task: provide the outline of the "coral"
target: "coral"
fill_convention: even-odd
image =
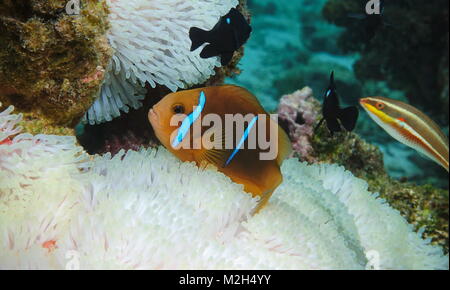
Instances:
[[[412,229],[401,216],[381,199],[367,191],[367,184],[336,165],[307,165],[292,158],[284,163],[282,170],[285,180],[275,193],[269,205],[258,216],[249,215],[258,201],[242,191],[242,187],[212,168],[199,170],[193,163],[181,163],[164,149],[122,152],[113,158],[109,155],[88,158],[75,143],[73,138],[23,135],[12,138],[12,144],[0,144],[0,269],[263,269],[448,269],[448,256],[444,256],[440,248],[431,245]],[[19,118],[8,111],[0,113],[0,131],[11,130]]]
[[[1,2],[0,7],[0,100],[6,104],[13,104],[19,111],[33,113],[33,118],[46,119],[55,126],[74,126],[92,104],[99,90],[103,77],[103,72],[111,58],[111,51],[106,38],[106,32],[108,28],[107,18],[108,12],[105,1],[90,0],[84,1],[79,15],[68,15],[64,8],[68,1],[58,0],[47,1],[41,0],[17,1],[6,0]]]
[[[338,0],[329,0],[323,10],[324,17],[329,21],[345,29],[339,40],[340,47],[348,51],[361,53],[361,57],[355,65],[355,73],[361,80],[387,80],[391,88],[404,90],[412,105],[433,113],[441,118],[440,122],[448,125],[448,81],[448,53],[449,33],[448,29],[449,21],[448,1],[438,0],[427,1],[411,0],[386,1],[383,15],[360,20],[349,17],[350,13],[363,13],[367,1],[361,0],[342,1]]]
[[[207,30],[212,29],[219,19],[231,9],[239,4],[239,0],[209,0],[187,1],[135,0],[119,1],[107,0],[110,11],[109,19],[111,24],[111,28],[108,33],[108,39],[114,52],[100,96],[85,116],[84,121],[92,124],[105,122],[120,116],[120,111],[128,112],[130,106],[135,109],[141,108],[141,102],[145,95],[141,88],[148,82],[153,89],[157,84],[165,86],[174,91],[203,83],[211,76],[215,74],[214,68],[220,65],[217,58],[201,59],[200,54],[201,49],[191,52],[191,41],[189,37],[189,29],[194,26]]]
[[[424,236],[432,239],[432,243],[443,246],[447,253],[449,244],[448,229],[449,208],[448,203],[448,191],[435,188],[429,185],[419,186],[403,181],[395,180],[388,175],[385,169],[384,157],[379,148],[366,142],[354,133],[344,133],[331,136],[324,125],[314,133],[314,128],[320,117],[320,104],[313,96],[311,88],[304,89],[282,97],[278,111],[281,126],[288,132],[293,144],[294,156],[310,163],[317,163],[338,164],[343,166],[357,177],[368,182],[370,191],[377,192],[395,208],[418,230],[425,226]],[[395,158],[398,163],[399,155]]]
[[[279,122],[280,126],[288,133],[292,143],[293,151],[300,156],[304,161],[315,162],[316,158],[312,155],[313,151],[311,140],[314,134],[314,127],[317,121],[320,105],[313,97],[313,91],[308,87],[306,87],[301,90],[299,90],[290,95],[286,95],[281,98],[278,108]]]
[[[19,124],[24,128],[24,131],[34,135],[41,134],[51,135],[66,136],[74,136],[75,134],[74,129],[70,127],[64,126],[60,126],[55,124],[50,120],[31,112],[23,112],[23,118]]]

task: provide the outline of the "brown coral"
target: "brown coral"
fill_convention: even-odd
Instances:
[[[64,9],[68,1],[60,0],[45,1],[41,0],[13,1],[9,0],[0,3],[0,99],[3,103],[15,105],[19,111],[30,113],[32,119],[47,119],[52,125],[73,126],[90,106],[95,98],[103,78],[101,73],[108,63],[111,56],[111,51],[105,36],[108,25],[107,18],[108,10],[104,1],[89,0],[83,2],[80,15],[69,16]]]

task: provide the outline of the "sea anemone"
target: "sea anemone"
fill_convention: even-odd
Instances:
[[[145,94],[142,88],[147,82],[154,88],[157,84],[165,86],[173,91],[204,82],[211,76],[215,74],[214,68],[221,65],[217,57],[206,59],[200,57],[201,48],[191,53],[191,41],[189,37],[189,29],[194,26],[207,30],[212,29],[219,19],[231,9],[239,4],[239,0],[198,0],[194,1],[166,0],[108,0],[110,12],[109,17],[111,28],[108,34],[109,43],[115,52],[110,63],[100,96],[84,117],[84,121],[93,124],[108,121],[120,115],[120,111],[128,112],[129,107],[136,109],[140,107]]]
[[[255,216],[250,215],[258,200],[243,191],[242,185],[236,184],[213,168],[200,169],[191,163],[182,163],[163,148],[137,151],[121,152],[112,159],[110,154],[88,158],[75,144],[73,138],[21,135],[13,139],[13,144],[0,144],[0,269],[262,269],[448,269],[448,257],[443,255],[440,247],[431,246],[427,240],[423,240],[400,215],[376,195],[367,191],[367,184],[337,165],[307,165],[291,158],[283,166],[284,182],[276,191],[268,206]],[[9,115],[10,111],[0,114],[0,121]]]
[[[17,123],[22,119],[22,115],[14,115],[10,113],[13,112],[14,108],[15,107],[11,106],[1,113],[0,111],[0,144],[4,143],[8,138],[9,141],[9,136],[15,135],[21,131],[21,127],[17,127]],[[2,105],[0,102],[0,109]]]

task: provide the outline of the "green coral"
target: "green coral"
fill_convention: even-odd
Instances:
[[[75,136],[75,130],[69,127],[61,126],[56,125],[47,119],[36,116],[32,113],[24,113],[23,118],[21,122],[19,122],[19,126],[23,127],[22,132],[26,132],[34,135],[43,134],[49,135],[68,136]]]
[[[406,182],[395,180],[389,177],[384,167],[383,156],[379,148],[364,141],[356,133],[341,133],[331,137],[325,125],[317,131],[312,140],[312,144],[315,154],[315,158],[320,162],[333,164],[334,163],[340,164],[353,173],[354,175],[367,181],[369,185],[369,191],[374,192],[378,192],[382,198],[386,199],[391,206],[399,211],[407,219],[409,223],[413,224],[416,230],[425,227],[424,237],[431,239],[433,244],[441,245],[448,253],[449,245],[448,223],[449,215],[449,196],[448,191],[435,188],[429,185],[419,186]]]
[[[328,21],[346,29],[338,41],[339,46],[346,51],[361,53],[361,58],[354,66],[357,77],[362,80],[386,80],[391,88],[404,91],[413,105],[419,106],[441,118],[442,123],[448,124],[449,103],[448,86],[449,17],[447,0],[432,0],[428,1],[412,0],[385,1],[384,13],[380,16],[372,16],[359,19],[349,16],[353,14],[364,15],[367,0],[329,0],[323,10],[323,15]]]
[[[8,0],[0,2],[0,101],[7,105],[12,104],[20,111],[34,114],[32,119],[42,118],[41,122],[45,122],[54,126],[73,127],[84,113],[92,104],[100,87],[103,77],[103,73],[112,54],[105,35],[108,28],[107,16],[108,10],[105,1],[90,0],[82,1],[81,15],[67,15],[65,8],[68,1],[64,0],[35,0],[17,1]],[[36,132],[39,125],[30,131]]]

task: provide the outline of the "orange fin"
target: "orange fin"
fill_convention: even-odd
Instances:
[[[259,101],[256,96],[246,89],[238,86],[230,85],[225,85],[220,88],[221,92],[224,96],[234,96],[238,97],[249,104],[255,109],[254,113],[259,114],[265,114],[266,112]]]
[[[222,168],[226,162],[230,154],[229,150],[222,149],[212,149],[210,150],[202,150],[202,152],[197,156],[196,160],[199,165],[204,166],[208,164],[212,164],[218,168]]]
[[[212,142],[213,148],[208,150],[203,148],[196,158],[197,163],[202,165],[209,164],[214,165],[219,168],[223,167],[226,161],[230,154],[229,150],[225,150],[225,141],[222,135],[214,134]]]
[[[291,155],[292,151],[292,145],[290,139],[285,131],[278,125],[278,151],[277,162],[279,166],[281,166],[284,160],[288,158]]]

